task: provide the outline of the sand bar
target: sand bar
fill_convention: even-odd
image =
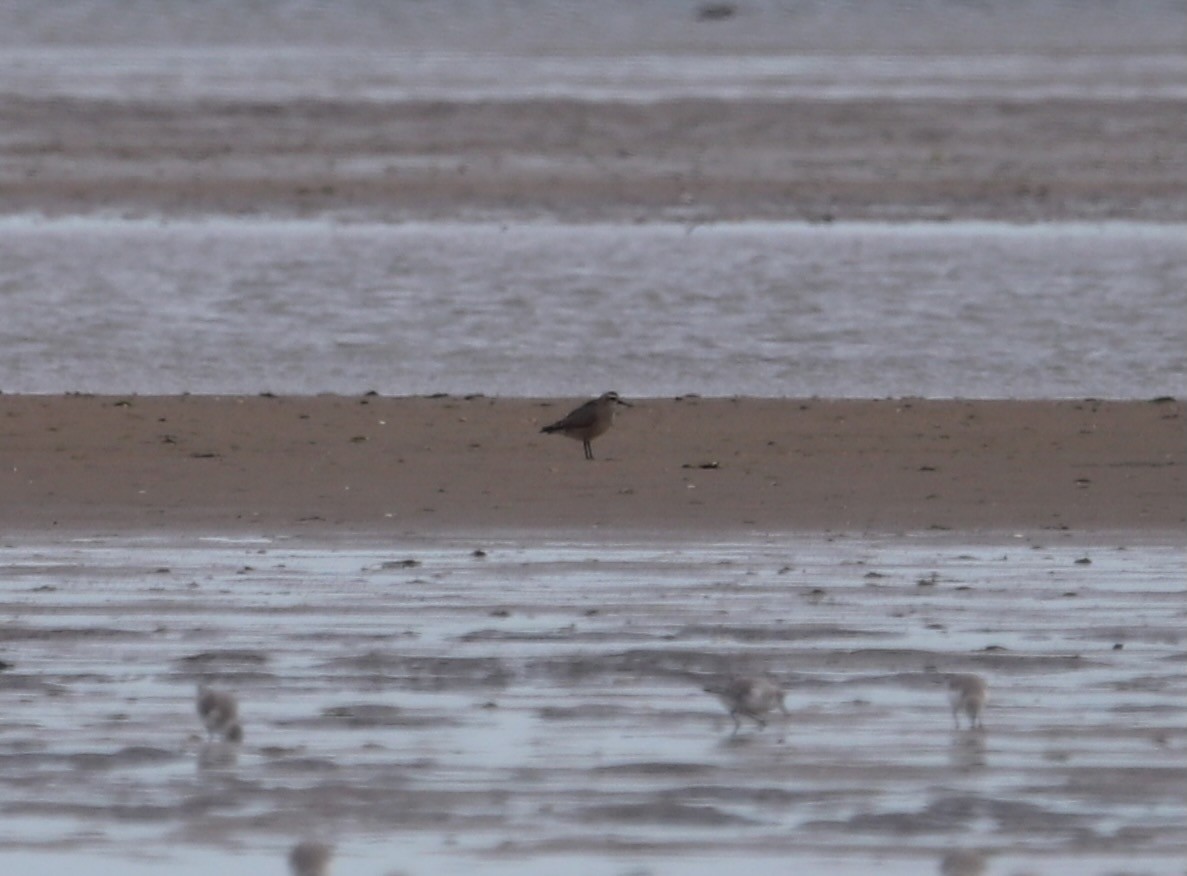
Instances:
[[[1124,100],[1060,99],[1029,101],[982,99],[853,100],[849,101],[680,99],[638,104],[555,99],[487,103],[332,101],[250,102],[206,100],[189,102],[0,97],[0,213],[334,216],[381,221],[556,218],[564,221],[909,220],[986,219],[1012,221],[1187,221],[1187,106],[1173,97]]]
[[[865,532],[1059,530],[1078,532],[1129,530],[1178,539],[1187,527],[1187,488],[1183,476],[1185,425],[1180,401],[949,401],[917,400],[636,399],[610,432],[593,443],[597,459],[587,463],[577,442],[538,432],[579,401],[443,397],[130,397],[72,396],[0,396],[0,523],[5,532],[53,530],[104,533],[207,531],[321,535],[425,535],[478,529],[599,532],[651,532],[672,536],[793,530]]]

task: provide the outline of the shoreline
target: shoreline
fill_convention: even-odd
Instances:
[[[579,442],[538,432],[579,401],[471,397],[0,396],[0,527],[5,532],[272,534],[330,538],[408,537],[529,532],[727,537],[784,532],[959,534],[963,537],[1038,531],[1067,537],[1114,532],[1171,539],[1187,531],[1187,483],[1182,476],[1186,434],[1181,401],[858,400],[721,398],[633,399],[610,431],[594,442],[595,461],[584,461]]]

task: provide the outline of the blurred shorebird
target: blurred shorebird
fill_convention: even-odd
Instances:
[[[588,401],[572,411],[560,420],[542,428],[540,432],[549,434],[558,432],[566,437],[582,441],[586,460],[594,460],[591,441],[606,432],[612,424],[617,405],[632,406],[620,398],[616,392],[610,391],[595,399]]]
[[[741,726],[740,716],[752,719],[761,728],[765,728],[766,722],[763,716],[777,708],[784,716],[789,715],[784,702],[785,691],[772,680],[762,677],[735,677],[724,681],[705,686],[704,691],[715,695],[725,706],[734,722],[734,733],[738,732]]]
[[[970,729],[984,726],[981,715],[988,696],[987,684],[981,677],[973,674],[952,674],[947,677],[947,683],[954,722],[957,729],[961,728],[959,716],[962,711],[968,718]]]
[[[237,743],[243,740],[243,731],[238,719],[238,703],[234,695],[228,692],[210,688],[204,685],[200,685],[197,692],[196,703],[197,712],[207,731],[208,739],[213,739],[217,735],[222,736],[225,741]]]
[[[289,866],[293,876],[329,876],[329,864],[333,849],[327,845],[313,841],[302,841],[293,846],[288,857]]]

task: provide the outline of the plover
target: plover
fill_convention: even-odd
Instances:
[[[747,717],[755,721],[760,728],[766,727],[766,722],[762,716],[776,709],[786,715],[788,714],[784,702],[785,692],[778,684],[764,677],[735,677],[724,681],[705,686],[704,690],[715,695],[725,705],[734,721],[734,732],[737,733],[741,725],[740,716]]]
[[[970,728],[984,726],[981,716],[988,694],[986,682],[979,676],[972,674],[952,674],[947,676],[947,683],[954,722],[957,729],[961,728],[959,716],[962,711],[968,718]]]
[[[582,441],[586,460],[594,459],[591,444],[592,440],[606,432],[613,423],[616,406],[621,405],[630,407],[630,404],[622,400],[616,392],[610,391],[595,399],[588,401],[572,411],[560,420],[541,429],[542,433],[554,433],[558,432],[567,437]]]
[[[329,864],[333,849],[327,845],[313,841],[302,841],[293,846],[288,857],[289,866],[293,876],[329,876]]]
[[[238,704],[234,695],[228,692],[210,688],[200,684],[196,699],[196,708],[210,739],[217,735],[221,735],[225,741],[237,743],[243,740],[243,730],[238,718]]]

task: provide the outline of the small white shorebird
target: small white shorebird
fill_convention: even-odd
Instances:
[[[332,847],[315,841],[302,841],[293,846],[288,856],[288,863],[293,876],[329,876],[329,864],[332,853]]]
[[[961,728],[959,715],[963,712],[968,718],[970,729],[984,726],[981,715],[988,696],[987,684],[980,676],[973,674],[951,674],[946,677],[954,722],[957,729]]]
[[[582,441],[586,460],[594,460],[591,441],[606,432],[612,425],[617,406],[632,406],[620,398],[616,391],[605,392],[599,398],[588,401],[572,411],[560,420],[542,428],[541,433],[554,433],[558,432],[567,437]]]
[[[784,702],[785,692],[778,684],[768,678],[757,676],[735,677],[708,685],[704,687],[705,692],[712,693],[725,705],[734,721],[734,733],[738,732],[741,726],[740,716],[752,719],[761,728],[765,728],[766,722],[763,716],[777,708],[785,717],[788,713]]]
[[[228,692],[210,688],[205,685],[200,685],[197,692],[196,701],[197,712],[207,731],[208,740],[219,734],[226,742],[240,743],[243,738],[243,730],[238,718],[238,703],[234,695]]]

